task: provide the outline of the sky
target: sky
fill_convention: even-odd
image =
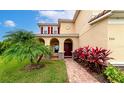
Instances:
[[[6,33],[7,32],[11,31],[15,29],[24,29],[30,31],[32,31],[34,33],[39,33],[39,29],[38,28],[37,23],[57,23],[58,21],[58,19],[72,19],[74,15],[75,11],[73,10],[0,10],[0,40],[1,42],[4,38],[3,37]]]

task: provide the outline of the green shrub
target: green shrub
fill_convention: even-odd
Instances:
[[[111,65],[110,65],[105,69],[104,73],[106,77],[107,75],[107,78],[110,82],[115,83],[124,83],[124,73],[123,73],[117,68]]]

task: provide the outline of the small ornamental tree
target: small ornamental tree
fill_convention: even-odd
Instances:
[[[9,62],[7,61],[12,61],[13,59],[17,59],[17,61],[22,62],[26,60],[30,60],[28,61],[32,64],[31,65],[35,64],[36,66],[40,64],[39,63],[42,58],[43,57],[38,57],[42,55],[47,56],[51,54],[51,52],[50,48],[41,43],[35,36],[32,32],[29,32],[25,30],[20,29],[22,30],[18,30],[10,32],[5,36],[5,40],[10,43],[10,47],[3,53],[3,60]]]

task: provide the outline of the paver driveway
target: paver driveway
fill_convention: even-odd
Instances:
[[[67,71],[70,84],[71,83],[99,83],[99,81],[97,80],[91,75],[82,67],[77,63],[70,58],[66,59],[65,58],[65,62],[67,69]]]

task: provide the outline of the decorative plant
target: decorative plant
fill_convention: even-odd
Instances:
[[[112,59],[111,57],[108,57],[111,52],[110,51],[110,50],[105,49],[96,47],[96,48],[91,47],[87,46],[86,47],[80,48],[76,50],[75,49],[74,56],[74,60],[79,61],[80,58],[81,62],[87,62],[88,65],[90,69],[93,69],[91,70],[98,72],[96,73],[101,73],[102,69],[106,66],[107,66],[107,60]]]
[[[47,56],[51,54],[51,52],[49,48],[49,47],[46,46],[39,41],[32,32],[29,32],[25,30],[18,30],[11,32],[6,35],[5,38],[6,38],[5,40],[10,43],[10,47],[3,53],[3,60],[8,62],[13,60],[16,59],[21,62],[23,62],[25,60],[29,60],[29,61],[31,64],[31,66],[36,66],[36,67],[38,66],[39,68],[39,63],[42,58],[42,56],[39,60],[38,58],[37,60],[38,56],[42,55]]]
[[[108,80],[113,83],[124,83],[124,73],[123,73],[117,68],[111,65],[110,65],[105,69],[104,73],[107,77]]]
[[[78,48],[80,49],[75,50],[73,54],[73,59],[78,62],[81,62],[82,61],[80,57],[81,53],[82,55],[83,48]]]

